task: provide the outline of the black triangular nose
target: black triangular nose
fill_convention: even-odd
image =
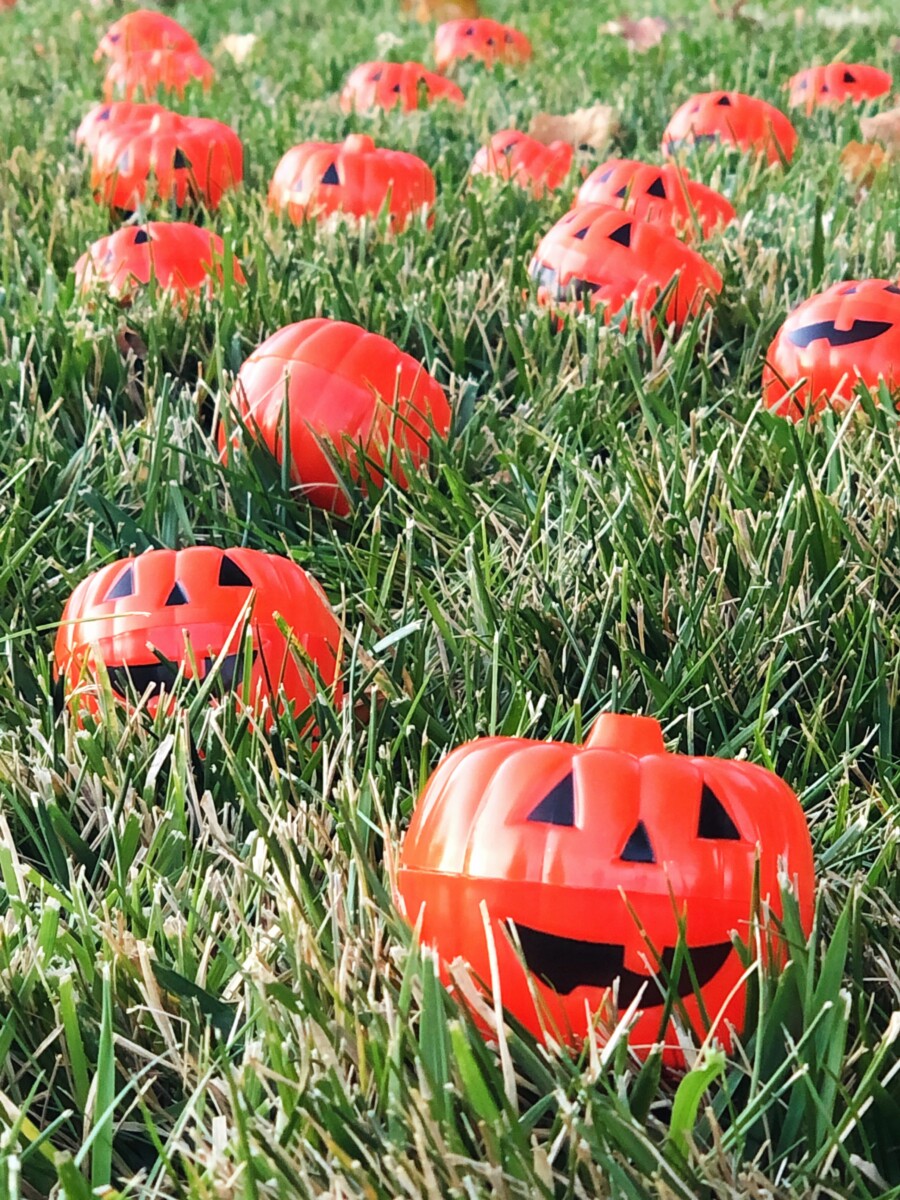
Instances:
[[[655,863],[655,857],[646,828],[643,822],[639,821],[628,840],[621,855],[621,861],[639,863]]]
[[[165,603],[165,606],[177,606],[189,603],[188,598],[181,585],[176,581]]]

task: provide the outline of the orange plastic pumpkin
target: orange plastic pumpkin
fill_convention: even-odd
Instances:
[[[223,280],[224,243],[217,234],[192,224],[180,222],[148,222],[140,226],[128,226],[96,241],[75,265],[76,286],[85,291],[101,287],[117,300],[129,302],[139,288],[148,284],[152,277],[159,288],[182,299],[201,292],[211,296]],[[234,260],[233,277],[241,285],[245,280],[239,264]]]
[[[244,548],[194,547],[178,551],[157,550],[108,565],[82,581],[67,601],[56,640],[55,663],[73,708],[97,712],[98,663],[103,662],[113,690],[123,698],[152,692],[147,707],[155,712],[163,687],[170,691],[180,669],[186,677],[204,679],[216,668],[219,692],[233,689],[257,711],[272,711],[282,687],[287,708],[297,714],[307,708],[317,688],[315,671],[327,686],[335,685],[340,629],[318,584],[290,559]],[[241,635],[245,628],[252,633],[252,653],[246,656]],[[277,623],[280,618],[292,631],[293,652]]]
[[[702,237],[709,237],[716,229],[729,223],[737,214],[727,199],[714,189],[690,179],[687,172],[672,164],[660,166],[627,159],[609,159],[591,172],[578,191],[575,201],[575,207],[590,203],[601,203],[625,209],[641,219],[688,236],[698,228]]]
[[[538,286],[537,301],[557,309],[603,306],[605,321],[612,319],[630,299],[636,316],[650,311],[664,289],[673,285],[666,310],[665,322],[679,327],[709,304],[711,296],[720,292],[723,283],[717,271],[702,256],[674,236],[617,208],[594,203],[573,209],[552,227],[539,244],[528,271]]]
[[[442,388],[418,362],[387,339],[351,323],[322,318],[305,320],[281,329],[260,345],[241,367],[232,396],[232,407],[250,435],[263,441],[280,461],[284,452],[284,408],[288,405],[291,477],[312,504],[346,515],[350,507],[329,460],[328,451],[347,460],[354,478],[364,475],[377,486],[387,473],[401,486],[406,486],[406,476],[397,452],[404,451],[416,467],[428,458],[431,432],[445,438],[450,426],[450,408]],[[224,425],[219,430],[220,447],[227,449]]]
[[[826,66],[817,66],[806,69],[794,75],[789,82],[791,107],[804,106],[808,114],[818,105],[839,105],[850,101],[858,103],[884,95],[892,89],[892,77],[888,72],[867,64],[837,62]]]
[[[118,60],[134,54],[160,49],[195,53],[199,48],[197,42],[175,19],[160,12],[140,9],[126,14],[111,25],[101,40],[94,58],[107,57]]]
[[[243,152],[240,139],[229,126],[210,118],[186,117],[164,110],[155,113],[148,119],[143,115],[133,120],[117,122],[97,137],[93,155],[92,186],[97,200],[119,210],[132,210],[153,195],[164,201],[172,199],[181,208],[189,198],[203,200],[211,209],[218,206],[225,191],[236,187],[242,180]]]
[[[117,94],[130,100],[139,94],[149,98],[160,92],[173,93],[182,99],[188,86],[196,81],[207,91],[212,85],[215,75],[212,65],[197,51],[157,50],[132,53],[124,58],[114,60],[109,66],[104,83],[104,95],[108,100]]]
[[[83,118],[76,132],[75,139],[77,145],[83,146],[93,155],[99,139],[103,133],[119,126],[139,122],[149,122],[154,115],[167,113],[167,109],[156,103],[136,103],[124,101],[110,103],[106,102],[94,106]]]
[[[394,227],[403,227],[412,216],[432,207],[435,199],[435,183],[431,170],[419,157],[408,153],[377,147],[370,137],[356,133],[341,143],[310,142],[295,146],[285,154],[277,165],[269,191],[269,206],[279,213],[286,211],[291,220],[298,223],[308,218],[324,218],[338,211],[356,217],[375,216],[386,206]]]
[[[547,145],[517,130],[507,129],[494,134],[487,146],[481,148],[476,155],[471,168],[472,176],[493,176],[512,181],[538,198],[560,186],[570,170],[574,152],[573,147],[564,141],[555,141]]]
[[[662,1040],[670,1064],[683,1061],[674,1024],[663,1020],[665,973],[697,1038],[704,1037],[707,1025],[686,965],[675,968],[680,921],[709,1024],[723,1044],[730,1044],[730,1028],[744,1029],[746,992],[732,934],[749,943],[757,857],[760,899],[781,916],[780,867],[795,882],[803,928],[809,932],[813,914],[814,872],[810,834],[797,797],[778,776],[747,762],[666,754],[659,724],[649,718],[608,715],[599,718],[584,746],[500,737],[478,739],[454,751],[433,774],[420,797],[400,853],[395,892],[402,911],[445,965],[461,957],[488,989],[495,981],[504,1007],[533,1032],[578,1048],[597,1019],[609,1029],[617,1010],[638,1001],[638,1014],[628,1039],[639,1054]],[[496,975],[492,974],[483,907],[496,951]],[[770,926],[776,955],[784,950]]]
[[[465,99],[459,87],[442,76],[428,70],[419,62],[368,62],[360,65],[351,72],[346,81],[340,97],[341,106],[346,112],[379,109],[389,110],[399,105],[403,111],[409,112],[443,99],[461,105]]]
[[[490,68],[499,62],[510,64],[526,62],[532,58],[532,48],[530,40],[525,35],[511,27],[489,18],[454,19],[440,25],[436,31],[434,45],[434,56],[438,71],[444,71],[456,61],[472,58],[479,60]]]
[[[819,413],[828,405],[842,411],[851,401],[860,380],[873,391],[883,379],[891,391],[900,390],[900,280],[870,279],[841,282],[801,303],[787,319],[768,350],[762,380],[764,400],[768,408],[797,422],[808,412]]]
[[[662,146],[664,154],[671,155],[683,147],[705,142],[718,142],[733,145],[744,152],[764,155],[770,163],[791,162],[797,141],[797,133],[788,118],[779,110],[763,100],[737,92],[715,91],[692,96],[675,111],[664,133]]]

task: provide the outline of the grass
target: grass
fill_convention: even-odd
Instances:
[[[728,21],[698,0],[671,5],[674,31],[645,57],[594,31],[598,13],[557,0],[489,5],[532,35],[538,57],[525,72],[463,70],[466,108],[369,119],[344,117],[330,99],[353,64],[377,56],[379,34],[397,35],[393,54],[427,59],[430,33],[381,0],[320,9],[308,2],[173,7],[208,51],[228,32],[257,31],[263,49],[242,69],[221,60],[215,92],[183,106],[233,122],[246,144],[246,184],[211,221],[242,259],[250,284],[185,319],[154,302],[127,313],[75,300],[70,266],[110,220],[91,200],[72,132],[100,89],[91,51],[118,8],[27,0],[0,16],[0,929],[0,1196],[242,1197],[900,1196],[900,886],[897,873],[900,646],[900,431],[889,404],[797,429],[760,411],[761,357],[791,304],[839,278],[896,273],[899,178],[885,171],[864,196],[842,179],[837,152],[859,132],[853,111],[797,118],[802,145],[786,174],[713,155],[696,174],[730,192],[743,219],[706,250],[726,280],[716,316],[653,353],[636,332],[609,335],[588,319],[559,331],[528,297],[527,262],[540,234],[567,208],[569,192],[537,203],[512,190],[466,190],[465,169],[489,130],[598,99],[616,104],[623,122],[615,151],[652,158],[668,115],[692,90],[731,85],[782,102],[781,84],[798,67],[837,56],[889,65],[890,4],[873,4],[848,26],[780,0]],[[790,910],[791,964],[779,977],[753,977],[758,1022],[727,1061],[702,1055],[684,1076],[632,1060],[624,1043],[574,1062],[509,1025],[488,1044],[441,987],[390,903],[389,868],[418,791],[445,750],[489,732],[575,739],[608,707],[656,714],[681,752],[744,755],[779,772],[801,796],[812,829],[819,879],[815,930],[807,945]],[[61,711],[49,659],[66,595],[87,572],[131,550],[196,543],[242,544],[289,553],[317,576],[347,624],[346,702],[341,713],[320,702],[318,746],[286,718],[267,739],[230,707],[191,706],[154,720],[110,707],[103,722],[81,728]],[[315,313],[352,319],[392,338],[436,372],[454,401],[454,435],[408,489],[361,499],[346,522],[317,514],[283,488],[277,467],[252,455],[222,467],[210,436],[236,368],[264,335]],[[354,128],[421,155],[436,169],[439,193],[435,224],[397,239],[289,227],[266,215],[263,195],[279,155],[304,137],[339,137]]]

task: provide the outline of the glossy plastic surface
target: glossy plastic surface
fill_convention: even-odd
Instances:
[[[114,59],[123,59],[133,54],[160,49],[187,52],[198,52],[198,44],[188,31],[173,18],[157,11],[139,9],[124,15],[111,25],[99,43],[95,58],[106,57]]]
[[[764,155],[771,164],[792,160],[798,136],[789,119],[779,110],[764,100],[738,92],[715,91],[693,95],[675,111],[663,135],[662,147],[665,154],[673,154],[683,147],[713,141],[734,145],[743,152]]]
[[[470,173],[474,176],[493,176],[514,182],[538,198],[560,186],[567,176],[571,167],[574,151],[569,143],[562,141],[545,144],[522,132],[512,129],[504,129],[493,135],[489,143],[478,151],[473,161]]]
[[[867,64],[837,62],[828,65],[811,67],[796,74],[789,80],[790,97],[789,102],[792,107],[803,106],[809,114],[816,106],[834,106],[849,102],[858,103],[890,93],[893,79],[888,72]]]
[[[446,100],[456,104],[464,103],[464,95],[457,85],[424,67],[420,62],[368,62],[356,67],[347,78],[340,97],[341,108],[348,112],[360,112],[376,109],[390,110],[398,106],[404,111],[412,111],[440,100]]]
[[[444,71],[456,61],[474,58],[491,68],[498,62],[509,64],[525,63],[532,58],[532,46],[527,36],[511,27],[489,18],[480,18],[451,20],[439,26],[435,33],[434,50],[435,61],[439,71]]]
[[[176,95],[180,99],[184,97],[187,87],[195,82],[208,91],[216,77],[213,67],[199,52],[156,49],[131,54],[124,58],[113,60],[107,71],[104,82],[104,94],[107,100],[119,95],[130,101],[140,96],[150,101],[159,93]]]

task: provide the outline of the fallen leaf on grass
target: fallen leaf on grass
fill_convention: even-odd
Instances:
[[[423,23],[435,20],[442,21],[463,18],[474,18],[480,15],[477,0],[402,0],[402,9]]]
[[[876,143],[862,143],[854,141],[847,144],[842,151],[840,157],[843,173],[849,182],[858,184],[863,187],[870,187],[877,173],[889,156],[885,148]]]
[[[652,16],[646,16],[635,20],[624,18],[608,22],[600,28],[600,33],[622,36],[630,49],[642,53],[659,44],[670,27],[669,22],[663,18]]]
[[[237,65],[242,65],[251,55],[258,40],[257,34],[252,33],[245,34],[230,34],[222,38],[214,50],[216,55],[229,54]]]
[[[117,332],[116,341],[121,354],[126,358],[131,354],[139,362],[145,360],[148,355],[148,349],[146,343],[138,332],[126,327]]]
[[[530,121],[529,134],[547,145],[556,140],[562,140],[576,147],[589,147],[597,151],[605,149],[618,128],[618,119],[615,110],[610,105],[598,104],[588,108],[579,109],[569,114],[551,114],[540,112]]]
[[[860,119],[860,127],[864,138],[868,141],[879,142],[893,154],[900,154],[900,107],[896,107],[871,117]]]

